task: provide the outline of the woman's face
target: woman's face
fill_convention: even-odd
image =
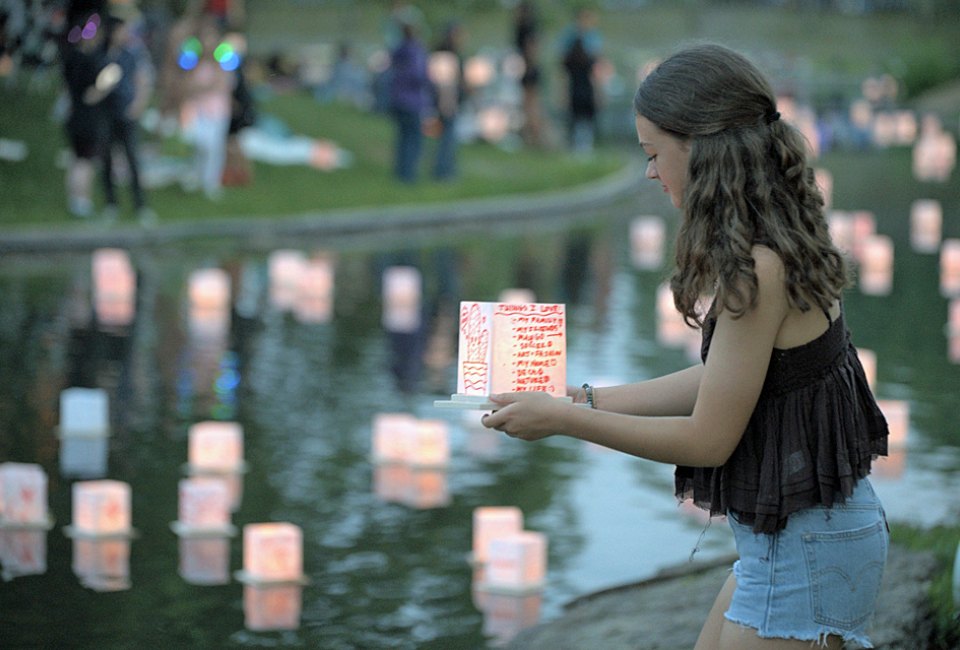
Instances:
[[[683,194],[687,181],[687,173],[689,157],[689,146],[686,142],[662,130],[642,115],[637,115],[636,120],[636,128],[640,145],[648,157],[646,172],[646,178],[658,180],[676,208],[681,208]]]

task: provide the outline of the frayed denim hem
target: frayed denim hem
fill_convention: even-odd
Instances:
[[[725,619],[744,628],[748,628],[756,633],[759,638],[786,639],[791,640],[810,641],[820,647],[825,647],[827,643],[827,637],[833,635],[841,638],[845,644],[853,642],[863,649],[875,648],[868,636],[825,626],[821,626],[817,633],[813,636],[800,632],[777,631],[769,629],[761,630],[758,626],[742,620],[738,620],[724,613]]]

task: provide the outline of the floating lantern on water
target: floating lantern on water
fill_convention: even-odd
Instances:
[[[409,471],[395,476],[401,479],[401,484],[395,487],[398,495],[395,500],[399,503],[408,507],[421,510],[443,507],[449,505],[450,497],[446,471],[441,468],[419,468],[410,466]]]
[[[875,352],[869,349],[857,348],[856,352],[862,367],[870,389],[875,392],[877,369],[877,358]]]
[[[133,535],[131,524],[131,490],[129,484],[120,481],[106,479],[100,480],[75,482],[72,487],[73,513],[72,526],[68,527],[67,534],[73,537],[82,538],[116,537],[125,538]]]
[[[852,253],[854,246],[853,223],[852,217],[849,212],[832,210],[827,215],[829,233],[835,246],[845,252]]]
[[[867,237],[861,242],[859,257],[860,262],[859,275],[859,285],[862,292],[869,295],[885,295],[891,292],[893,280],[894,246],[891,237],[884,235],[872,235]]]
[[[230,279],[226,271],[216,268],[196,270],[188,278],[189,310],[189,329],[192,336],[202,339],[213,338],[223,338],[230,329],[230,308],[231,296]]]
[[[236,577],[242,582],[255,585],[266,585],[283,583],[302,584],[306,582],[302,567],[302,530],[291,522],[246,524],[243,529],[243,571],[237,573]]]
[[[198,585],[222,585],[230,582],[229,565],[230,536],[179,536],[179,575],[188,583]]]
[[[885,111],[875,113],[872,128],[872,137],[874,145],[881,148],[885,148],[893,145],[897,143],[897,120],[894,112]]]
[[[134,319],[136,308],[136,274],[126,251],[114,248],[96,249],[92,255],[93,306],[99,325],[107,327],[125,327],[131,325]]]
[[[401,463],[406,462],[409,456],[409,450],[413,443],[418,418],[406,413],[380,413],[374,416],[372,431],[372,446],[371,459],[376,463]]]
[[[523,391],[542,391],[558,399],[570,399],[566,394],[566,343],[565,308],[564,304],[526,303],[460,302],[457,393],[448,401],[435,401],[435,406],[457,408],[490,409],[488,396],[495,393]]]
[[[936,253],[940,246],[942,227],[942,207],[939,201],[931,199],[920,199],[913,202],[911,208],[911,245],[915,251],[923,253]]]
[[[664,283],[657,288],[656,296],[657,340],[661,345],[669,347],[685,347],[690,339],[697,336],[697,332],[687,325],[682,315],[675,306],[673,294],[668,284]]]
[[[859,261],[864,243],[876,234],[876,219],[872,212],[864,210],[858,210],[852,212],[850,216],[852,223],[852,253]]]
[[[41,465],[29,463],[6,462],[0,464],[0,529],[13,528],[37,528],[46,530],[53,526],[48,510],[47,497],[48,478]]]
[[[547,538],[543,533],[527,531],[491,539],[488,549],[488,555],[483,577],[482,589],[510,593],[527,593],[542,590],[545,584],[547,561]]]
[[[940,252],[940,291],[943,296],[948,298],[955,297],[960,297],[960,239],[944,239],[941,245]]]
[[[947,330],[948,334],[960,335],[960,298],[954,298],[948,302],[948,315]]]
[[[388,268],[384,271],[382,289],[383,307],[382,320],[385,331],[395,333],[412,333],[419,330],[421,323],[422,274],[417,268],[409,266],[394,266]]]
[[[437,419],[420,419],[416,421],[412,443],[408,451],[408,462],[415,467],[442,467],[448,464],[450,455],[449,432],[449,426],[445,421]]]
[[[878,405],[888,424],[888,449],[898,449],[906,447],[908,438],[910,414],[909,402],[902,400],[877,400]]]
[[[944,130],[938,118],[932,115],[928,115],[923,118],[919,137],[914,145],[913,152],[913,173],[915,178],[920,181],[931,182],[946,182],[949,178],[956,163],[956,141],[951,133]]]
[[[222,421],[203,421],[191,426],[188,432],[188,466],[192,473],[226,473],[244,471],[246,466],[243,456],[243,429],[239,423]]]
[[[72,387],[62,391],[60,395],[60,422],[58,430],[60,441],[59,459],[61,472],[65,477],[96,478],[104,476],[107,471],[108,440],[110,431],[108,396],[106,391],[102,389]]]
[[[486,506],[475,508],[473,512],[472,549],[471,561],[475,564],[485,564],[489,556],[489,545],[493,539],[518,533],[523,530],[523,514],[519,508],[512,506]]]
[[[2,578],[6,581],[19,577],[33,575],[40,575],[46,573],[47,539],[46,530],[39,530],[27,528],[0,528],[0,565],[2,565]]]
[[[663,219],[655,216],[642,216],[636,218],[631,222],[629,235],[631,246],[631,260],[635,268],[645,270],[657,269],[662,265],[664,257],[664,247],[666,236],[666,227]]]
[[[918,131],[918,126],[916,116],[912,111],[906,110],[900,110],[895,113],[896,125],[896,142],[901,145],[910,145],[914,143],[916,139]]]
[[[80,537],[73,540],[73,557],[72,568],[83,586],[99,592],[123,591],[130,588],[130,578],[129,561],[131,544],[129,539],[112,537],[104,538],[84,538]]]
[[[236,532],[230,521],[231,506],[232,502],[229,486],[225,480],[211,476],[202,476],[183,479],[178,483],[178,520],[171,524],[172,529],[180,536],[205,535],[231,536]]]
[[[329,322],[333,316],[334,296],[334,260],[332,256],[322,255],[313,258],[305,262],[299,281],[297,297],[293,307],[294,314],[298,321],[312,324]]]
[[[302,608],[302,587],[298,585],[261,586],[248,584],[244,586],[244,625],[246,629],[253,631],[294,630],[299,628]]]

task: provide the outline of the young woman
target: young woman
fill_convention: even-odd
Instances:
[[[635,96],[636,126],[640,144],[648,157],[647,178],[659,181],[682,215],[676,246],[676,268],[670,281],[677,309],[703,332],[702,363],[670,375],[629,385],[571,390],[575,402],[588,402],[594,409],[582,408],[539,393],[512,393],[492,397],[501,407],[483,418],[484,425],[531,442],[555,434],[576,437],[648,459],[676,465],[676,493],[715,514],[726,514],[740,554],[702,629],[697,648],[805,648],[814,643],[834,649],[851,640],[871,648],[867,630],[879,591],[889,539],[883,510],[867,479],[873,457],[886,454],[887,425],[870,391],[843,318],[841,296],[849,281],[845,259],[832,244],[802,136],[779,117],[770,85],[747,58],[717,45],[686,48],[663,61],[644,81]]]

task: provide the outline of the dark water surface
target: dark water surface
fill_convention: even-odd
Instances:
[[[638,210],[635,198],[577,221],[411,241],[337,242],[301,239],[266,249],[246,242],[129,251],[139,279],[136,321],[129,327],[105,332],[90,316],[90,254],[12,256],[0,262],[0,460],[40,464],[48,474],[52,530],[39,536],[45,569],[30,575],[12,576],[0,583],[0,646],[66,648],[200,647],[475,648],[501,644],[521,627],[559,615],[564,602],[589,592],[650,576],[663,567],[686,561],[698,543],[702,559],[726,554],[733,546],[722,520],[705,529],[702,520],[678,508],[672,496],[672,470],[562,438],[529,445],[477,428],[478,412],[438,411],[432,403],[455,391],[456,309],[459,300],[494,300],[505,287],[531,288],[539,301],[567,304],[569,381],[626,382],[680,369],[689,363],[688,351],[658,343],[655,299],[666,269],[639,270],[630,262],[629,225]],[[909,403],[911,422],[907,448],[873,479],[892,519],[928,525],[957,515],[943,497],[960,491],[957,397],[960,368],[946,357],[946,300],[937,292],[937,256],[916,254],[899,241],[894,291],[886,297],[866,296],[852,288],[845,307],[855,343],[877,354],[877,395]],[[292,631],[254,631],[244,618],[244,586],[231,575],[224,585],[194,585],[177,570],[185,550],[169,526],[177,517],[177,486],[184,473],[189,425],[207,419],[234,420],[243,426],[246,462],[233,524],[286,521],[303,528],[306,584],[298,593],[302,610]],[[57,429],[59,392],[71,386],[100,387],[109,394],[113,427],[105,476],[131,484],[134,539],[129,543],[129,583],[114,591],[85,587],[73,568],[76,541],[63,534],[71,519],[71,485],[79,478],[64,473]],[[473,509],[488,505],[515,505],[523,510],[526,528],[546,533],[549,541],[548,579],[544,590],[524,597],[486,597],[476,590],[469,563]],[[372,420],[380,412],[403,412],[450,422],[452,455],[449,466],[431,475],[390,474],[370,461]],[[327,322],[309,323],[271,302],[267,262],[274,247],[336,255],[335,310]],[[234,289],[228,334],[202,337],[192,330],[185,286],[190,272],[202,268],[227,269]],[[414,332],[386,332],[382,322],[381,276],[386,267],[413,264],[423,273],[423,326]],[[242,534],[223,542],[231,574],[242,567]],[[386,496],[386,485],[403,488]]]

